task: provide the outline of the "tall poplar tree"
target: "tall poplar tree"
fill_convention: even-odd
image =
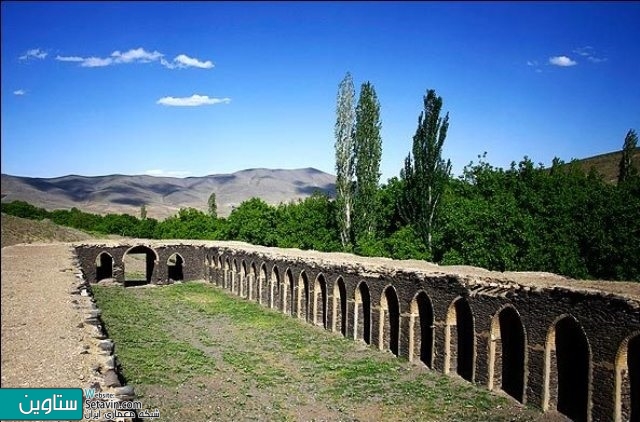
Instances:
[[[634,168],[632,161],[632,157],[635,150],[637,146],[638,138],[634,129],[630,129],[626,135],[624,143],[622,152],[622,156],[619,165],[619,172],[618,181],[619,183],[623,182],[629,178],[637,173],[637,169]]]
[[[355,173],[356,179],[354,199],[354,228],[356,239],[365,236],[375,234],[378,210],[377,202],[377,195],[379,180],[381,175],[379,171],[382,151],[382,142],[380,134],[381,125],[380,118],[380,105],[374,87],[370,82],[362,84],[356,111],[355,146]]]
[[[445,161],[442,157],[442,150],[449,124],[448,112],[443,119],[440,115],[442,104],[442,98],[436,95],[435,90],[428,90],[423,99],[424,103],[424,109],[419,116],[417,129],[413,139],[412,153],[407,156],[404,167],[400,175],[405,184],[405,188],[400,210],[403,217],[414,229],[423,242],[432,258],[432,239],[435,218],[442,194],[448,181],[451,170],[450,160]]]
[[[335,127],[336,175],[336,188],[337,218],[342,246],[346,249],[351,249],[351,225],[353,209],[353,187],[354,165],[354,140],[355,110],[354,106],[355,92],[351,74],[348,71],[339,85],[337,100],[337,117]]]

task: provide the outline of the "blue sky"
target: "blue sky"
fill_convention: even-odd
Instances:
[[[185,176],[228,173],[247,168],[315,168],[335,174],[334,133],[337,87],[347,71],[352,72],[357,92],[364,81],[373,83],[381,104],[383,151],[381,169],[383,182],[397,175],[411,146],[426,89],[436,89],[451,120],[444,155],[452,160],[454,174],[486,150],[489,163],[503,167],[526,156],[548,165],[555,156],[568,160],[621,149],[626,131],[640,128],[640,3],[590,2],[579,3],[361,2],[354,3],[294,2],[200,2],[28,3],[3,1],[1,62],[2,172],[19,176],[52,177],[66,175],[143,174]]]

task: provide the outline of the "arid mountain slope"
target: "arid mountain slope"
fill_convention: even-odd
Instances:
[[[72,175],[55,178],[32,178],[2,175],[2,202],[21,200],[49,210],[78,208],[84,211],[102,214],[113,213],[127,213],[138,216],[142,205],[146,206],[148,217],[163,219],[174,214],[181,208],[192,207],[206,212],[208,198],[212,192],[216,192],[218,215],[227,216],[235,206],[252,197],[258,197],[270,204],[276,204],[310,196],[316,190],[334,195],[335,176],[310,168],[292,170],[254,169],[243,170],[236,173],[183,178],[159,177],[144,175],[114,175],[91,177]]]

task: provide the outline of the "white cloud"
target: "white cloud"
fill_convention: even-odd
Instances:
[[[550,64],[562,67],[568,67],[573,66],[578,64],[577,62],[566,56],[554,56],[549,58],[549,62]]]
[[[13,91],[13,94],[17,96],[21,96],[26,95],[26,91],[22,89],[18,89],[18,90]]]
[[[163,58],[161,60],[161,64],[166,67],[170,69],[182,68],[193,67],[204,69],[210,69],[214,67],[214,64],[210,60],[204,61],[200,61],[199,59],[190,57],[184,54],[180,54],[174,58],[172,62],[170,62]]]
[[[102,67],[116,64],[127,63],[147,63],[159,61],[162,65],[170,69],[194,67],[204,69],[210,69],[214,67],[213,61],[208,60],[204,61],[182,54],[178,55],[171,61],[166,60],[163,54],[157,51],[150,52],[141,47],[123,52],[116,50],[110,56],[105,58],[97,57],[63,56],[58,55],[55,60],[66,62],[77,62],[83,67]]]
[[[55,60],[66,62],[83,62],[85,59],[81,57],[75,56],[63,56],[57,55],[59,56],[56,56]]]
[[[593,63],[599,63],[607,61],[607,58],[599,57],[597,56],[593,47],[589,46],[584,46],[586,47],[581,47],[574,50],[574,53],[584,57],[588,60]]]
[[[38,48],[34,49],[31,49],[26,52],[21,56],[19,58],[20,60],[37,59],[45,59],[48,54],[47,52],[43,51]]]
[[[146,63],[150,62],[155,61],[163,57],[163,55],[157,51],[149,52],[142,48],[138,48],[136,49],[132,49],[126,52],[122,53],[119,51],[114,51],[111,55],[115,62],[116,63],[126,63],[137,62]]]
[[[90,57],[83,59],[83,60],[80,65],[82,67],[104,67],[113,64],[113,59],[109,58]]]
[[[158,177],[185,177],[190,175],[192,173],[189,171],[178,171],[170,170],[156,169],[152,169],[150,170],[146,170],[144,173],[147,175]]]
[[[538,62],[534,60],[528,60],[527,62],[527,66],[537,66],[538,64]]]
[[[192,58],[184,54],[181,54],[174,58],[174,62],[177,62],[186,67],[195,67],[205,69],[209,69],[214,67],[213,63],[208,60],[203,62],[195,58]]]
[[[194,106],[211,105],[223,103],[227,104],[232,100],[229,98],[211,98],[205,95],[199,95],[195,94],[190,97],[173,97],[169,96],[161,98],[155,103],[166,106]]]

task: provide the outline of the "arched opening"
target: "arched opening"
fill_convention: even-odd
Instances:
[[[255,291],[259,289],[256,285],[257,275],[257,269],[255,263],[252,262],[251,266],[251,270],[248,277],[248,299],[253,300],[255,296],[257,302],[259,300],[259,293],[257,296]]]
[[[284,314],[291,315],[293,314],[294,294],[294,289],[292,273],[290,269],[286,269],[285,275],[283,283],[282,294],[282,300],[281,309]]]
[[[617,422],[625,421],[636,422],[640,422],[640,333],[635,333],[624,340],[619,349],[616,358],[615,408],[615,413],[614,420]]]
[[[113,278],[113,257],[107,252],[101,252],[96,258],[95,265],[96,263],[96,282],[104,279],[109,279]]]
[[[459,297],[450,305],[447,315],[445,331],[445,373],[452,371],[469,381],[473,381],[474,375],[475,345],[475,339],[473,321],[473,316],[468,302],[465,298]]]
[[[519,315],[514,307],[506,306],[492,318],[490,341],[489,366],[489,389],[492,390],[497,386],[521,403],[524,403],[525,380],[526,336],[524,328]]]
[[[309,301],[309,284],[308,279],[304,271],[302,271],[298,279],[297,304],[297,314],[298,318],[303,320],[308,321]]]
[[[247,293],[247,269],[246,264],[244,260],[242,260],[240,264],[240,272],[238,284],[238,295],[243,298],[246,297]]]
[[[267,284],[267,274],[266,267],[265,263],[262,263],[260,269],[260,273],[258,287],[258,299],[260,304],[269,304],[270,296],[270,290]]]
[[[544,410],[555,408],[560,412],[577,422],[588,420],[588,413],[590,397],[589,389],[590,379],[590,350],[586,335],[577,320],[573,317],[568,315],[560,318],[549,330],[545,353],[545,393],[543,403]]]
[[[280,303],[280,280],[278,268],[274,264],[271,274],[269,285],[269,305],[271,309],[276,308]]]
[[[325,279],[323,275],[319,274],[315,280],[313,292],[313,324],[323,326],[326,330],[327,326],[327,288]]]
[[[228,257],[225,259],[224,266],[224,271],[222,283],[222,287],[226,289],[230,286],[231,280],[231,270],[230,261]]]
[[[409,360],[413,361],[415,356],[429,368],[433,368],[434,326],[434,317],[432,304],[430,299],[426,293],[423,291],[417,294],[412,301],[411,306],[409,350]]]
[[[232,271],[231,284],[230,289],[232,293],[236,293],[237,294],[239,290],[239,285],[238,287],[239,281],[239,268],[237,260],[234,258],[232,262]]]
[[[335,331],[339,329],[343,336],[346,336],[346,332],[347,322],[346,318],[347,314],[347,306],[346,287],[342,277],[338,277],[333,290],[333,320],[332,331]]]
[[[142,285],[151,283],[154,267],[158,259],[156,252],[152,249],[146,246],[139,245],[131,248],[125,252],[123,259],[124,273],[124,286],[131,286]]]
[[[173,253],[167,260],[167,265],[168,281],[180,281],[184,280],[183,265],[184,261],[181,255],[177,253]]]
[[[379,336],[379,350],[390,350],[394,355],[398,356],[399,340],[399,302],[395,290],[392,286],[388,286],[383,292],[381,296],[380,305]]]
[[[366,343],[370,345],[371,337],[370,333],[371,317],[371,313],[370,292],[366,282],[361,281],[358,285],[355,291],[354,316],[354,340],[361,339]]]

